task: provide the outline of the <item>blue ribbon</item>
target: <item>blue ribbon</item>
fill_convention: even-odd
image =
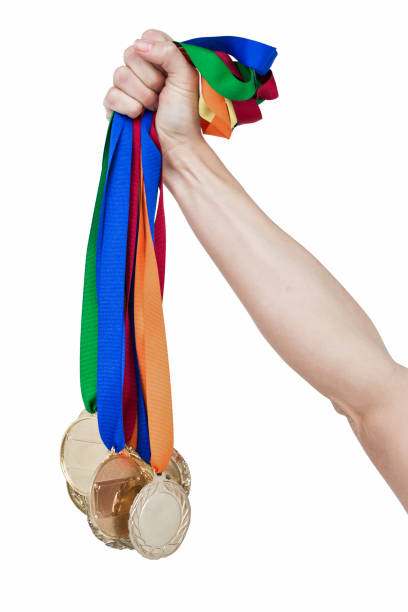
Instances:
[[[125,360],[125,336],[124,303],[127,237],[131,172],[133,131],[132,120],[125,116],[115,113],[113,118],[109,154],[108,169],[99,223],[96,262],[96,276],[98,307],[98,356],[97,379],[97,412],[100,435],[107,449],[114,448],[116,452],[122,450],[125,445],[123,425],[123,413],[122,396]],[[150,230],[154,242],[154,225],[161,172],[162,156],[150,135],[153,113],[146,110],[142,118],[141,129],[142,164]],[[147,414],[143,393],[136,347],[134,343],[138,400],[138,432],[137,451],[145,461],[150,462],[150,447]],[[132,280],[130,312],[133,338],[134,333],[133,307],[135,262],[134,261]]]
[[[97,410],[99,430],[102,440],[108,449],[114,448],[117,453],[125,447],[122,408],[122,394],[124,370],[125,336],[124,305],[126,254],[131,172],[132,137],[132,119],[115,113],[112,124],[108,169],[98,231],[96,259],[96,279],[98,310],[98,351],[97,374]]]
[[[234,36],[218,36],[216,37],[201,37],[183,41],[184,43],[199,46],[214,51],[222,51],[235,57],[241,63],[252,68],[261,75],[266,75],[277,55],[277,48],[253,40]]]
[[[141,127],[141,138],[142,164],[145,187],[149,222],[153,243],[154,241],[154,224],[157,205],[157,201],[161,171],[162,161],[161,153],[152,139],[150,135],[153,114],[150,110],[145,110],[142,118]]]

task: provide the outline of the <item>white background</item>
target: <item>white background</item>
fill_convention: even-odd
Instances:
[[[173,199],[167,195],[168,255],[165,307],[174,400],[176,445],[189,462],[193,477],[191,526],[184,544],[174,556],[154,563],[128,551],[112,551],[93,537],[82,514],[69,502],[59,464],[59,445],[64,430],[82,409],[79,382],[79,334],[85,250],[98,179],[106,122],[101,102],[125,48],[148,27],[163,28],[177,40],[203,35],[236,34],[278,46],[279,55],[273,67],[281,98],[262,104],[263,122],[235,130],[231,141],[210,140],[224,161],[271,218],[315,254],[357,299],[378,327],[393,357],[408,364],[407,215],[407,34],[404,2],[395,0],[289,1],[173,1],[34,1],[3,4],[1,19],[1,201],[0,242],[2,269],[1,334],[2,362],[1,429],[3,514],[0,542],[7,575],[0,597],[9,610],[198,610],[273,610],[278,612],[397,611],[407,610],[407,528],[405,512],[357,444],[344,418],[282,362],[260,335],[252,321],[194,237]]]

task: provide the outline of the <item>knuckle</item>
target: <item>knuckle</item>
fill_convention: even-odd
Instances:
[[[157,74],[151,78],[149,84],[151,88],[157,92],[160,92],[164,84],[165,79],[163,75]]]
[[[150,28],[143,32],[141,36],[142,39],[146,38],[147,39],[154,40],[152,39],[161,40],[172,40],[172,38],[166,33],[160,30]]]
[[[171,56],[178,52],[176,45],[173,44],[172,41],[167,40],[164,44],[164,52],[165,52],[167,56]]]
[[[115,70],[113,78],[114,85],[120,88],[127,83],[128,79],[128,68],[125,66],[120,66]]]
[[[143,105],[136,101],[134,103],[127,113],[127,114],[130,118],[134,119],[139,116],[143,109]]]
[[[147,107],[148,106],[154,106],[156,102],[157,97],[155,93],[156,92],[150,91],[152,90],[147,90],[144,96],[144,101]]]
[[[111,87],[107,93],[105,97],[104,103],[105,107],[109,108],[114,109],[118,102],[119,94],[118,90],[114,87]]]
[[[126,49],[125,50],[123,56],[124,62],[125,64],[129,64],[136,56],[135,48],[132,46],[131,46]]]
[[[129,79],[129,68],[126,66],[119,66],[119,68],[116,68],[115,72],[113,74],[113,81],[114,85],[120,89],[125,86]]]
[[[157,35],[158,34],[161,32],[155,29],[149,28],[142,33],[141,38],[144,39],[146,38],[147,39]]]

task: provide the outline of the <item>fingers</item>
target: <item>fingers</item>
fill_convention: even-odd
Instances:
[[[153,111],[157,110],[158,104],[158,95],[165,83],[165,77],[162,72],[139,56],[134,46],[127,48],[124,55],[126,66],[122,66],[116,69],[113,78],[113,86],[108,92],[104,100],[104,104],[109,119],[112,110],[128,116],[134,118],[140,115],[144,107]]]
[[[125,51],[124,56],[125,65],[118,68],[114,73],[113,86],[105,96],[104,103],[109,118],[112,110],[133,118],[140,115],[144,107],[155,112],[158,108],[159,94],[165,85],[166,79],[175,86],[194,92],[197,86],[198,75],[196,71],[186,60],[173,42],[171,37],[165,33],[158,30],[150,29],[143,33],[141,38]]]
[[[149,88],[158,93],[160,92],[164,85],[165,81],[165,77],[161,71],[150,63],[144,60],[137,51],[133,45],[124,50],[124,62],[141,81]]]
[[[141,39],[154,42],[155,41],[172,41],[172,37],[165,33],[161,31],[153,29],[148,29],[141,35]],[[164,70],[159,66],[155,63],[155,67],[164,74],[166,74]]]
[[[152,111],[157,110],[158,104],[158,95],[154,90],[149,88],[128,66],[121,66],[115,70],[113,82],[114,86],[132,98],[133,98]]]
[[[108,119],[111,114],[111,110],[127,116],[133,119],[139,116],[143,110],[143,105],[137,100],[131,97],[116,87],[112,87],[105,96],[104,103],[107,113]]]
[[[143,38],[138,40],[134,44],[135,48],[142,58],[164,69],[168,76],[174,83],[183,84],[195,84],[196,80],[196,70],[190,65],[176,46],[172,41],[168,39],[154,40]],[[156,33],[154,37],[158,36]]]

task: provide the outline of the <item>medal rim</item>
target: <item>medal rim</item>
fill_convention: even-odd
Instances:
[[[155,475],[154,479],[144,487],[135,498],[130,509],[129,516],[129,534],[130,540],[134,548],[143,556],[149,559],[157,559],[167,557],[176,551],[180,546],[184,540],[191,520],[191,507],[188,496],[182,485],[171,479],[164,478],[160,476]],[[142,536],[140,525],[140,521],[144,507],[147,503],[149,498],[154,496],[160,488],[166,489],[168,494],[176,498],[180,506],[181,512],[181,517],[179,525],[176,532],[170,540],[162,545],[150,545]]]
[[[171,461],[173,460],[176,465],[180,475],[180,484],[184,490],[187,495],[189,495],[191,491],[191,474],[189,466],[185,459],[178,450],[174,448],[172,456]],[[172,480],[170,477],[169,475],[169,479]]]
[[[67,480],[66,483],[68,494],[71,500],[74,504],[82,513],[87,514],[88,512],[88,500],[87,496],[77,492]]]
[[[84,491],[80,489],[73,483],[72,479],[68,473],[65,462],[64,455],[64,449],[69,433],[74,426],[86,419],[96,419],[96,413],[91,413],[87,411],[83,410],[75,420],[68,426],[63,435],[60,447],[60,461],[61,469],[66,480],[67,484],[69,484],[72,490],[76,493],[82,496],[87,497],[89,491]],[[107,453],[109,452],[107,449]]]
[[[87,521],[90,528],[93,534],[98,540],[102,542],[107,546],[114,549],[120,550],[129,549],[133,550],[133,546],[128,535],[121,538],[113,538],[105,534],[91,519],[89,512],[89,506],[88,508],[87,517]]]

